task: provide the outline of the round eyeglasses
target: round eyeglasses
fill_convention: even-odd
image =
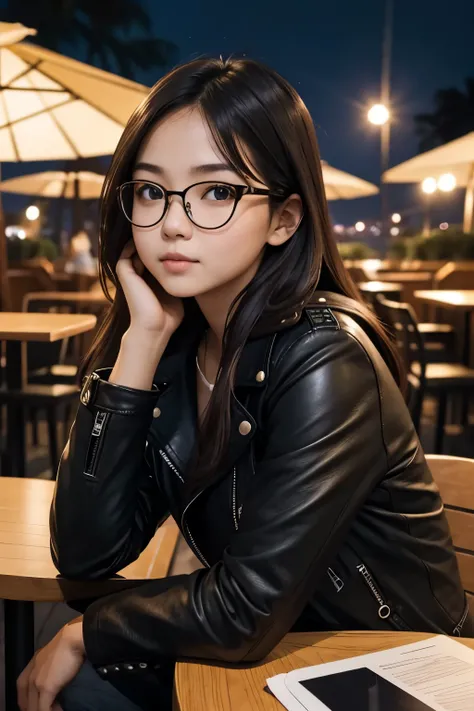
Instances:
[[[224,182],[206,181],[193,184],[182,191],[176,191],[168,190],[155,182],[140,180],[133,180],[122,184],[118,189],[120,205],[127,220],[135,226],[145,228],[154,226],[162,220],[169,206],[170,196],[175,195],[181,197],[186,214],[193,224],[204,229],[217,229],[227,224],[233,218],[237,205],[244,195],[263,195],[284,198],[284,191],[276,191],[244,185],[236,185]]]

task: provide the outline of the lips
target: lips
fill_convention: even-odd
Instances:
[[[175,261],[184,262],[182,261],[191,262],[196,262],[197,260],[192,259],[184,255],[177,253],[168,253],[162,257],[160,261]]]

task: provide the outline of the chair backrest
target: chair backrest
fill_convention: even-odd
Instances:
[[[426,458],[430,469],[441,493],[450,527],[461,573],[461,577],[465,590],[474,596],[474,459],[443,455],[427,455]]]
[[[413,307],[409,304],[389,300],[379,293],[374,302],[374,307],[377,314],[390,334],[399,353],[407,379],[408,386],[406,399],[414,424],[418,431],[420,424],[425,385],[426,367],[426,357],[423,339],[418,329],[418,322]]]

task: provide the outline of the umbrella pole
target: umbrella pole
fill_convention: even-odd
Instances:
[[[9,285],[7,274],[7,270],[8,266],[7,261],[7,249],[5,229],[5,218],[4,214],[1,193],[0,196],[0,286],[0,308],[4,311],[11,311],[11,303]],[[1,178],[1,162],[0,164],[0,180]]]
[[[80,211],[81,207],[80,203],[79,184],[79,179],[77,176],[74,181],[74,188],[73,211],[73,235],[78,234],[80,227]]]
[[[464,216],[463,229],[464,233],[469,233],[474,231],[474,163],[472,163],[470,167],[470,171],[466,190],[464,210]]]

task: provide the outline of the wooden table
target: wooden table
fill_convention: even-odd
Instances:
[[[427,281],[431,283],[433,278],[432,274],[429,272],[397,272],[388,272],[377,275],[379,280],[383,282],[387,281],[396,282],[402,284],[422,281]]]
[[[474,310],[474,290],[431,290],[429,291],[421,290],[415,292],[415,297],[424,303],[433,304],[443,308],[453,309],[464,312],[465,319],[464,326],[463,351],[463,363],[469,367],[470,363],[471,320],[471,315]]]
[[[402,284],[398,283],[379,281],[374,280],[374,281],[364,282],[358,283],[358,288],[365,294],[377,294],[379,293],[392,295],[393,294],[400,294],[402,289]]]
[[[63,305],[84,306],[105,306],[110,303],[102,291],[81,291],[77,292],[71,291],[54,291],[48,292],[30,292],[24,298],[24,310],[26,311],[29,303],[33,302],[41,304],[43,302],[57,306]]]
[[[387,649],[427,639],[433,635],[416,633],[388,632],[349,632],[329,633],[297,633],[287,635],[263,663],[246,668],[241,668],[179,662],[176,666],[174,711],[282,711],[283,707],[272,695],[264,690],[267,678],[296,669]],[[464,644],[474,650],[474,639],[457,639]],[[350,711],[350,689],[348,689],[348,711]]]
[[[21,390],[23,383],[23,353],[22,342],[29,341],[40,341],[53,342],[91,330],[96,325],[96,316],[90,315],[8,312],[0,312],[0,341],[7,341],[6,387],[10,390]],[[25,426],[23,409],[20,405],[8,404],[6,448],[8,459],[8,475],[24,476],[25,468]]]
[[[139,559],[128,566],[115,578],[103,581],[86,582],[65,580],[59,577],[51,558],[49,543],[49,514],[55,482],[26,478],[0,477],[0,596],[4,601],[5,635],[5,670],[7,701],[6,707],[9,711],[15,709],[16,679],[33,655],[34,651],[34,610],[33,601],[62,601],[94,598],[136,585],[146,580],[164,577],[168,574],[169,565],[178,537],[178,528],[170,518],[158,531]]]

